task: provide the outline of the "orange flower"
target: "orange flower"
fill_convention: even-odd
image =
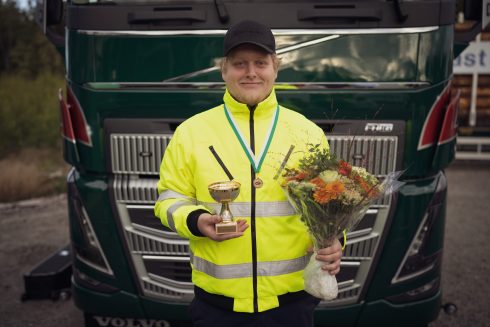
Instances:
[[[310,180],[309,182],[315,185],[316,186],[318,187],[316,188],[321,188],[325,187],[326,183],[319,177],[317,177],[315,178]]]
[[[297,181],[299,182],[304,180],[308,177],[308,173],[304,171],[295,171],[294,174],[295,175],[291,174],[285,178],[287,182],[292,181]]]
[[[356,180],[356,181],[368,196],[372,189],[359,175],[355,175],[354,179]]]
[[[327,184],[325,184],[325,182],[323,187],[318,187],[313,194],[314,200],[320,204],[325,204],[332,200],[338,199],[340,195],[344,190],[344,184],[338,181],[335,181]]]
[[[303,180],[307,177],[307,173],[303,171],[299,171],[295,176],[294,178],[297,180]]]
[[[315,190],[314,195],[313,193],[314,200],[320,204],[325,204],[331,200],[331,193],[327,191],[327,190],[323,188],[318,188],[320,189]]]
[[[337,197],[343,192],[345,188],[343,183],[339,181],[334,181],[330,183],[329,182],[326,186],[326,189],[330,191],[331,193],[335,194],[335,198],[339,198]]]

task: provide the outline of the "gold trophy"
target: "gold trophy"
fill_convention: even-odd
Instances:
[[[222,219],[222,222],[216,224],[216,233],[219,234],[233,233],[237,232],[237,222],[233,220],[233,216],[229,208],[229,203],[236,199],[239,194],[241,184],[233,180],[230,181],[218,182],[210,184],[208,188],[210,194],[214,200],[222,204],[221,210],[219,215]]]

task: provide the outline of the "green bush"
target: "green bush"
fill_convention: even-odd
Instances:
[[[30,146],[36,148],[43,147],[54,148],[59,147],[60,130],[59,109],[57,90],[64,87],[65,82],[63,76],[58,76],[51,73],[42,73],[33,79],[17,75],[0,75],[0,159],[9,154]]]

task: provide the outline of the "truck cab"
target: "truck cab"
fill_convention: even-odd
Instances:
[[[308,117],[324,130],[332,151],[340,158],[366,169],[381,178],[394,171],[403,171],[404,186],[394,195],[380,200],[371,207],[356,229],[348,233],[338,279],[340,295],[334,300],[320,303],[315,313],[316,326],[423,326],[436,319],[441,305],[441,276],[447,184],[444,169],[454,160],[459,96],[451,87],[454,46],[461,43],[455,32],[456,2],[448,0],[386,1],[382,0],[330,1],[266,0],[262,1],[176,0],[122,1],[80,0],[63,2],[46,0],[41,8],[41,23],[47,35],[57,46],[66,63],[66,91],[59,92],[64,158],[72,167],[68,177],[68,203],[73,262],[72,290],[76,306],[84,312],[87,326],[190,326],[187,308],[193,297],[188,242],[164,226],[153,214],[153,206],[158,197],[156,188],[161,159],[176,127],[187,118],[222,103],[224,84],[217,64],[222,54],[223,35],[232,24],[245,19],[254,19],[270,27],[275,35],[281,64],[276,86],[279,103]],[[56,23],[61,23],[65,29],[54,29]]]

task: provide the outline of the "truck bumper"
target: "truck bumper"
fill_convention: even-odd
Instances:
[[[437,319],[441,307],[442,295],[440,289],[434,296],[422,300],[401,304],[394,304],[386,300],[382,300],[339,308],[318,308],[315,312],[315,327],[327,326],[360,327],[406,327],[423,326]],[[163,303],[153,303],[150,307],[159,308],[159,314],[155,316],[155,312],[148,314],[141,304],[141,298],[123,291],[107,294],[92,291],[73,283],[73,297],[76,305],[84,310],[86,317],[86,326],[101,326],[114,319],[122,321],[130,320],[141,323],[140,320],[149,321],[157,321],[165,326],[185,326],[189,324],[186,305],[174,305]],[[103,315],[98,314],[103,311]]]
[[[365,327],[374,326],[380,327],[385,326],[398,327],[405,327],[423,326],[437,319],[441,307],[442,299],[442,294],[440,290],[433,296],[419,301],[401,304],[394,304],[384,300],[366,303],[356,325]]]
[[[345,327],[412,327],[423,326],[437,319],[441,306],[442,297],[440,289],[434,296],[421,300],[400,304],[395,304],[385,300],[381,300],[342,308],[327,308],[329,309],[318,308],[315,313],[315,327],[324,327],[328,326]]]

